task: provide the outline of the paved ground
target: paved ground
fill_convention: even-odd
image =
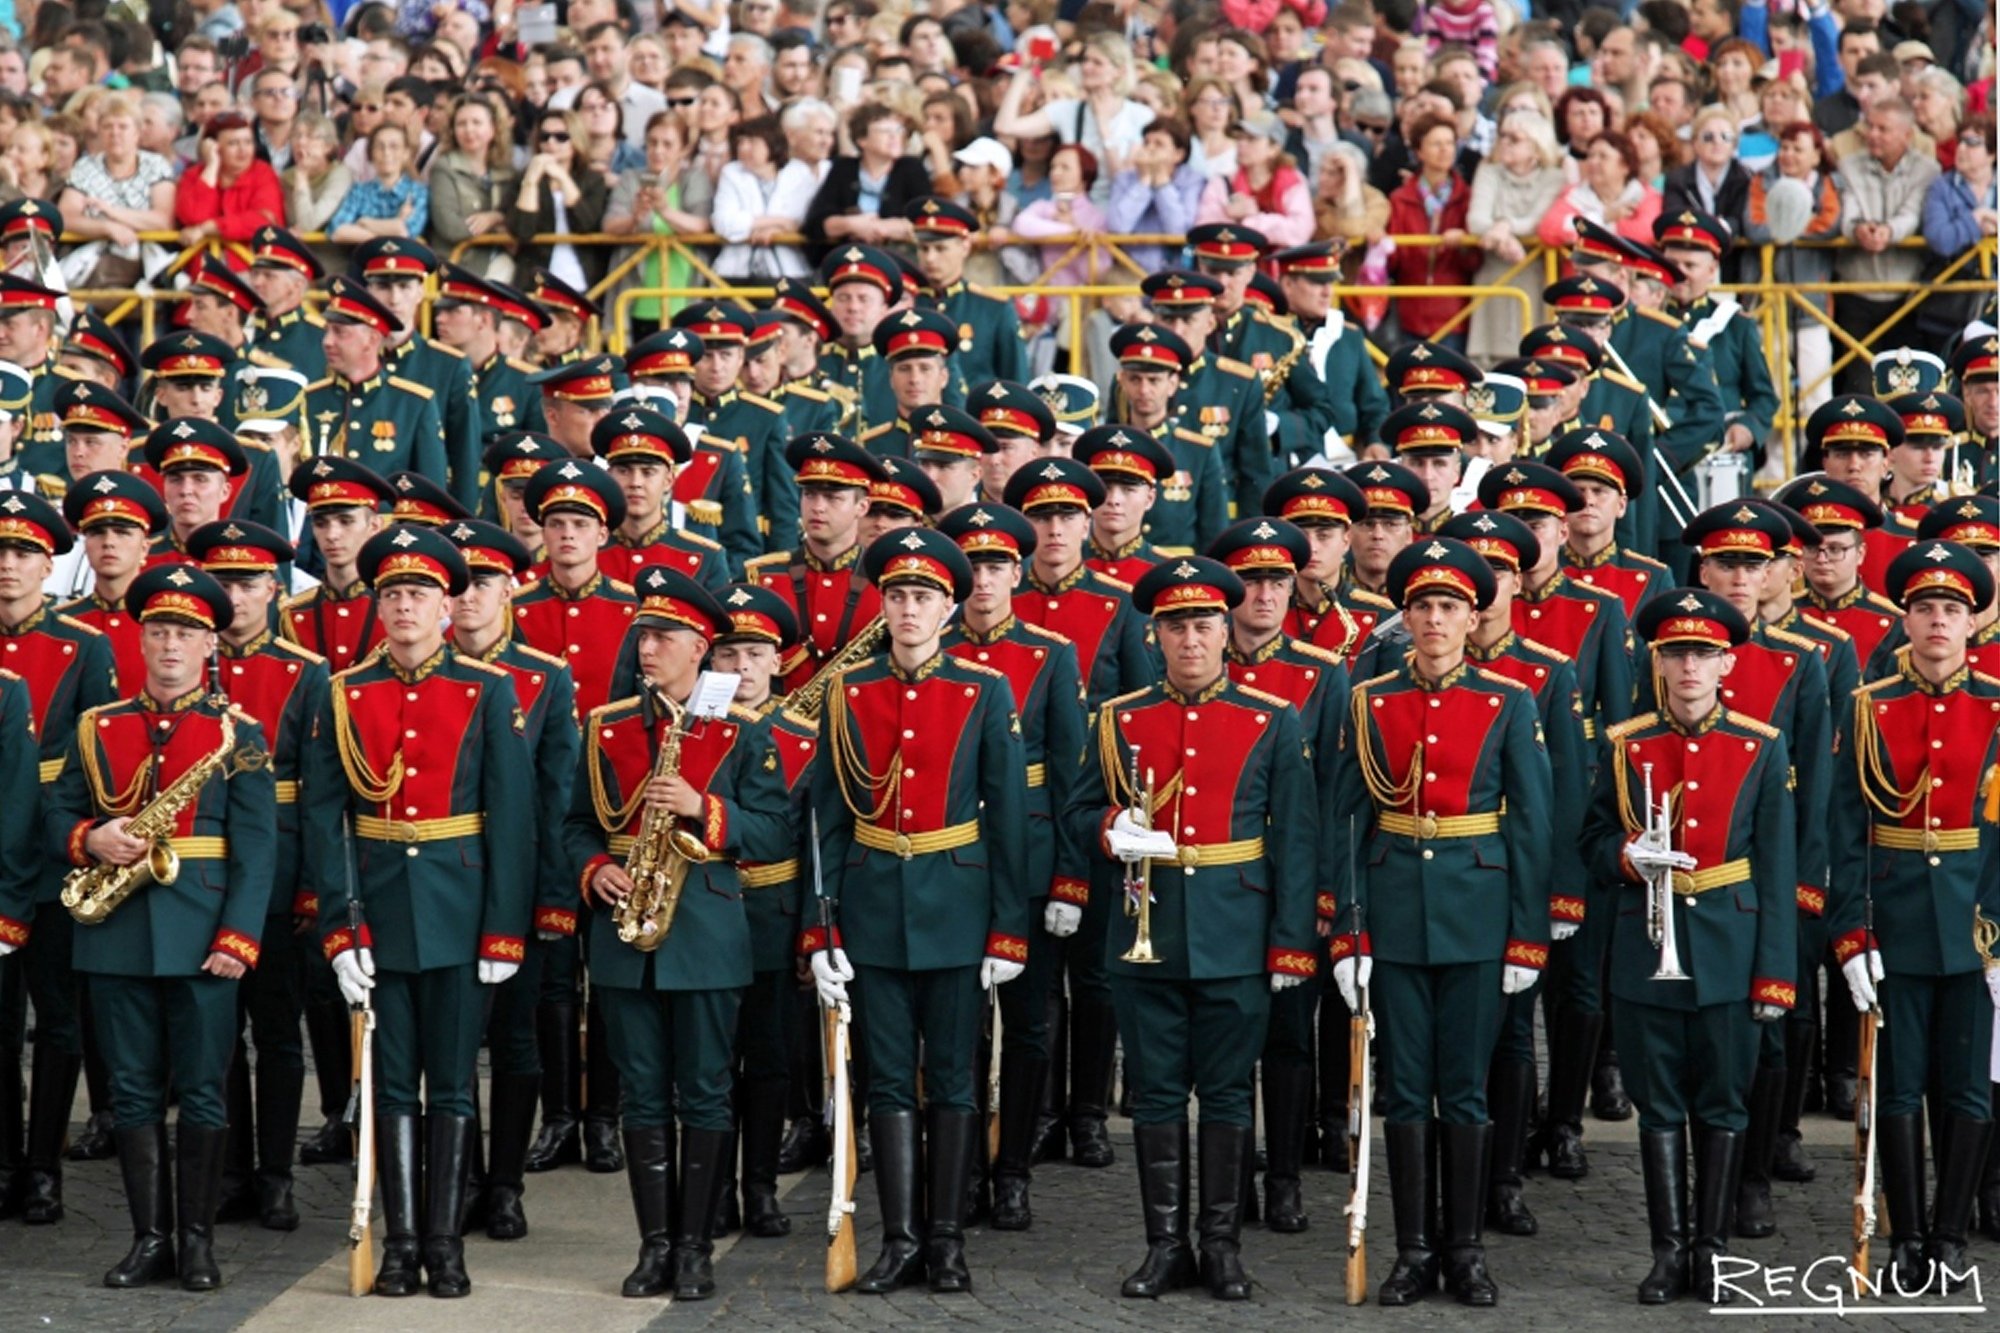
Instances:
[[[1631,1290],[1646,1268],[1642,1194],[1630,1124],[1591,1126],[1594,1171],[1576,1186],[1534,1177],[1530,1197],[1543,1226],[1535,1239],[1490,1241],[1490,1263],[1503,1294],[1498,1313],[1470,1312],[1440,1302],[1406,1311],[1343,1307],[1340,1215],[1347,1179],[1309,1168],[1307,1186],[1314,1229],[1296,1237],[1246,1230],[1245,1261],[1258,1286],[1250,1309],[1229,1309],[1193,1293],[1153,1303],[1120,1300],[1117,1282],[1143,1251],[1128,1133],[1118,1126],[1119,1163],[1099,1172],[1058,1164],[1039,1169],[1035,1192],[1038,1222],[1029,1234],[974,1231],[968,1244],[975,1294],[951,1299],[911,1290],[882,1300],[821,1291],[826,1176],[819,1172],[785,1182],[796,1234],[785,1241],[735,1240],[720,1257],[718,1299],[686,1306],[621,1300],[615,1292],[637,1249],[623,1180],[570,1169],[530,1178],[530,1239],[502,1246],[479,1238],[468,1244],[474,1296],[461,1302],[349,1300],[345,1293],[344,1170],[301,1169],[303,1227],[287,1236],[240,1224],[220,1227],[218,1251],[228,1284],[220,1293],[197,1297],[169,1288],[114,1294],[97,1283],[129,1241],[116,1163],[71,1165],[66,1223],[49,1230],[0,1223],[0,1329],[226,1329],[484,1330],[556,1325],[580,1330],[933,1327],[1060,1330],[1261,1328],[1350,1317],[1383,1328],[1469,1327],[1623,1329],[1636,1317],[1655,1327],[1689,1327],[1712,1318],[1699,1304],[1641,1312]],[[1812,1186],[1780,1186],[1781,1233],[1770,1241],[1738,1243],[1739,1253],[1772,1264],[1803,1265],[1845,1249],[1847,1126],[1815,1117],[1808,1136],[1822,1179]],[[1932,1300],[1890,1310],[1870,1309],[1867,1328],[1968,1328],[1987,1316],[1942,1314]],[[1384,1179],[1377,1178],[1370,1274],[1379,1283],[1390,1257],[1391,1224]],[[877,1240],[872,1180],[861,1178],[861,1263],[871,1262]],[[1837,1326],[1824,1313],[1776,1320],[1785,1328]]]

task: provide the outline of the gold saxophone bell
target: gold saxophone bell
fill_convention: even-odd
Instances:
[[[656,951],[664,942],[674,921],[689,865],[710,862],[712,854],[698,834],[680,824],[678,818],[667,810],[648,806],[625,867],[634,884],[630,893],[615,908],[612,915],[620,941],[644,952]],[[682,746],[687,734],[687,710],[656,691],[652,696],[672,721],[650,776],[673,776],[679,773]]]

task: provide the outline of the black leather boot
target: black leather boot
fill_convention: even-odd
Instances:
[[[462,1237],[485,1229],[488,1217],[486,1196],[488,1181],[485,1157],[485,1137],[480,1092],[475,1074],[471,1095],[472,1114],[458,1234]]]
[[[1135,1125],[1134,1136],[1148,1250],[1143,1262],[1121,1285],[1122,1296],[1149,1299],[1193,1284],[1197,1277],[1196,1261],[1189,1243],[1188,1197],[1190,1168],[1189,1129],[1185,1122],[1162,1125]]]
[[[681,1207],[672,1247],[673,1297],[678,1301],[704,1300],[715,1293],[712,1263],[713,1247],[710,1226],[716,1210],[718,1195],[730,1170],[729,1161],[734,1138],[733,1131],[686,1128],[682,1132],[679,1192]]]
[[[259,1218],[256,1166],[256,1124],[247,1043],[238,1035],[225,1085],[228,1133],[221,1165],[221,1185],[215,1220],[226,1224]]]
[[[323,1125],[299,1148],[298,1161],[306,1166],[353,1161],[353,1130],[342,1120],[352,1093],[351,1032],[348,1007],[337,995],[331,1002],[309,999],[305,1006],[305,1024],[320,1096]]]
[[[1073,998],[1071,1041],[1072,1059],[1068,1124],[1073,1160],[1079,1166],[1100,1168],[1110,1166],[1115,1159],[1106,1126],[1117,1038],[1115,1010],[1107,997]]]
[[[651,1298],[668,1294],[673,1289],[672,1204],[676,1180],[672,1129],[662,1126],[636,1127],[627,1124],[623,1132],[626,1171],[641,1241],[638,1263],[622,1284],[621,1295],[628,1298]]]
[[[1923,1255],[1934,1267],[1936,1290],[1947,1295],[1965,1286],[1962,1276],[1970,1271],[1965,1252],[1972,1206],[1992,1134],[1993,1122],[1952,1115],[1946,1124],[1943,1166],[1939,1173],[1932,1224]]]
[[[90,1113],[81,1131],[72,1137],[65,1155],[68,1161],[90,1161],[109,1160],[117,1154],[113,1133],[116,1119],[109,1106],[109,1074],[98,1043],[87,988],[80,995],[79,1017],[81,1024],[83,1056],[82,1071]]]
[[[1302,1170],[1314,1071],[1307,1065],[1291,1065],[1266,1060],[1262,1082],[1265,1119],[1266,1165],[1264,1183],[1264,1222],[1269,1231],[1292,1235],[1306,1230],[1310,1223],[1303,1204]]]
[[[1318,1055],[1318,1112],[1319,1162],[1326,1170],[1345,1173],[1351,1169],[1347,1098],[1351,1073],[1350,1013],[1333,987],[1328,986],[1322,994],[1317,1041]]]
[[[68,1161],[90,1161],[103,1160],[115,1155],[116,1149],[113,1133],[115,1117],[108,1109],[91,1113],[80,1132],[73,1136],[65,1155]]]
[[[742,1221],[736,1187],[738,1151],[738,1135],[733,1127],[728,1133],[728,1141],[723,1154],[725,1166],[715,1193],[715,1200],[710,1220],[709,1235],[711,1239],[721,1239],[741,1229]]]
[[[0,1220],[18,1216],[26,1184],[25,1145],[25,1089],[21,1064],[19,1058],[0,1058]],[[0,968],[0,988],[13,983],[7,979],[13,968]],[[0,1012],[0,1024],[8,1021],[4,1012]],[[0,1010],[4,1010],[6,1001],[0,999]]]
[[[1604,1031],[1597,1044],[1596,1060],[1591,1079],[1591,1111],[1595,1119],[1617,1122],[1629,1119],[1633,1113],[1632,1103],[1624,1088],[1614,1036],[1607,1016],[1604,1021]]]
[[[550,1003],[536,1006],[537,1041],[542,1064],[542,1126],[524,1161],[525,1172],[539,1173],[582,1161],[578,1108],[581,1074],[579,1011],[575,1003]]]
[[[1588,1175],[1589,1166],[1583,1140],[1582,1117],[1593,1065],[1604,1022],[1603,1014],[1586,1014],[1566,1007],[1556,1010],[1550,1049],[1547,1108],[1539,1141],[1530,1156],[1546,1158],[1548,1173],[1556,1179],[1579,1180]]]
[[[1045,1001],[1045,1020],[1049,1057],[1043,1084],[1042,1101],[1036,1116],[1030,1160],[1035,1164],[1064,1160],[1067,1154],[1066,1125],[1064,1119],[1069,1068],[1068,1006],[1065,994],[1059,985],[1050,990]]]
[[[1382,1306],[1408,1306],[1437,1290],[1440,1266],[1432,1229],[1434,1188],[1431,1167],[1433,1123],[1418,1124],[1385,1123],[1384,1128],[1398,1254],[1377,1298]]]
[[[1030,1189],[1034,1137],[1043,1099],[1043,1088],[1048,1070],[1047,1062],[1027,1055],[1003,1053],[1001,1061],[999,1151],[993,1163],[993,1203],[990,1222],[996,1230],[1023,1231],[1032,1225]]]
[[[1735,1235],[1745,1238],[1761,1238],[1771,1236],[1777,1229],[1771,1191],[1770,1165],[1777,1137],[1779,1116],[1786,1078],[1786,1069],[1758,1066],[1749,1101],[1749,1124],[1744,1136],[1741,1182],[1735,1209]]]
[[[1198,1134],[1201,1198],[1197,1229],[1201,1281],[1215,1300],[1240,1301],[1249,1299],[1251,1283],[1241,1263],[1240,1241],[1245,1199],[1251,1180],[1249,1165],[1254,1146],[1254,1129],[1248,1126],[1201,1123]]]
[[[1641,1131],[1640,1144],[1653,1263],[1652,1269],[1638,1287],[1638,1302],[1647,1305],[1665,1304],[1687,1293],[1690,1283],[1690,1258],[1688,1224],[1687,1131],[1684,1127],[1667,1131]]]
[[[1886,1199],[1891,1256],[1884,1279],[1885,1289],[1893,1293],[1897,1282],[1909,1294],[1921,1291],[1929,1279],[1923,1255],[1927,1217],[1925,1206],[1925,1169],[1921,1123],[1919,1115],[1878,1115],[1875,1136],[1882,1193]]]
[[[1793,1183],[1809,1183],[1815,1179],[1816,1172],[1804,1153],[1800,1126],[1811,1069],[1812,1050],[1817,1043],[1818,1027],[1816,1023],[1792,1022],[1788,1017],[1785,1021],[1786,1069],[1778,1116],[1778,1127],[1768,1174],[1772,1179]]]
[[[912,1110],[873,1111],[868,1128],[874,1151],[874,1171],[884,1230],[882,1251],[871,1268],[859,1278],[855,1289],[866,1294],[883,1294],[922,1279],[925,1270],[919,1207],[919,1169],[917,1113]]]
[[[742,1084],[741,1107],[743,1226],[747,1234],[761,1238],[778,1238],[790,1234],[791,1224],[777,1200],[779,1140],[784,1130],[784,1107],[787,1079],[768,1077],[747,1080]]]
[[[485,1232],[489,1239],[507,1241],[522,1238],[529,1232],[523,1205],[525,1162],[533,1130],[536,1099],[541,1086],[541,1075],[532,1073],[494,1074],[490,1089],[491,1123],[486,1186]]]
[[[229,1139],[227,1126],[198,1126],[183,1120],[177,1126],[178,1205],[177,1228],[180,1286],[187,1291],[212,1291],[223,1284],[213,1253],[213,1234],[222,1181],[222,1159]]]
[[[1536,1070],[1532,1062],[1495,1062],[1489,1071],[1488,1097],[1493,1123],[1492,1163],[1487,1198],[1487,1224],[1503,1235],[1531,1236],[1537,1233],[1537,1221],[1524,1200],[1522,1162],[1535,1095]]]
[[[1826,1113],[1836,1119],[1851,1121],[1855,1116],[1856,1066],[1858,1052],[1859,1014],[1850,1004],[1831,1004],[1826,1007],[1821,1063]],[[1829,963],[1829,971],[1837,973],[1835,964]]]
[[[970,1293],[973,1284],[965,1258],[962,1212],[975,1151],[975,1140],[983,1128],[982,1116],[974,1112],[934,1107],[929,1109],[926,1154],[929,1212],[929,1224],[925,1247],[925,1260],[931,1291],[946,1294]]]
[[[420,1247],[417,1233],[421,1146],[419,1136],[420,1118],[412,1114],[376,1117],[376,1152],[383,1205],[383,1231],[382,1256],[373,1290],[378,1296],[401,1297],[417,1294],[422,1284]]]
[[[26,1146],[26,1182],[22,1197],[21,1217],[29,1225],[50,1225],[61,1221],[65,1213],[63,1198],[63,1152],[81,1064],[81,1056],[62,1054],[38,1040],[35,1044],[29,1100]]]
[[[1690,1283],[1695,1293],[1717,1305],[1734,1303],[1732,1288],[1716,1283],[1716,1259],[1727,1256],[1743,1162],[1745,1134],[1703,1126],[1699,1132],[1697,1171],[1694,1187],[1695,1219],[1691,1238]]]
[[[830,1157],[830,1147],[824,1123],[818,1116],[809,1115],[794,1118],[784,1133],[777,1159],[777,1174],[784,1175],[814,1169],[826,1163]]]
[[[588,1010],[588,1039],[586,1061],[586,1107],[583,1120],[582,1147],[584,1165],[589,1172],[604,1174],[616,1173],[624,1169],[617,1128],[622,1090],[616,1067],[609,1054],[607,1027],[594,1000]]]
[[[135,1241],[127,1255],[103,1277],[104,1285],[113,1288],[138,1288],[174,1277],[177,1270],[173,1236],[172,1189],[165,1124],[155,1124],[133,1129],[117,1130],[115,1138]]]
[[[1989,1139],[1988,1150],[1983,1169],[1978,1201],[1979,1230],[1988,1239],[2000,1241],[2000,1141]],[[2000,1085],[1995,1086],[1992,1102],[1996,1115],[2000,1115]]]
[[[470,1293],[471,1285],[465,1266],[461,1222],[470,1151],[476,1122],[470,1117],[446,1116],[433,1111],[427,1116],[423,1252],[424,1266],[428,1274],[430,1295],[442,1298],[462,1297]]]
[[[1497,1287],[1487,1271],[1483,1241],[1483,1226],[1493,1131],[1492,1124],[1440,1124],[1441,1176],[1445,1247],[1444,1284],[1461,1305],[1484,1307],[1497,1303]]]
[[[293,1153],[298,1131],[304,1079],[304,1068],[270,1068],[268,1062],[256,1072],[256,1132],[258,1159],[256,1185],[259,1222],[264,1228],[281,1231],[295,1230],[300,1222],[294,1199]]]

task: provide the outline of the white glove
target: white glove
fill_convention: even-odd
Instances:
[[[340,991],[350,1006],[358,1007],[366,1002],[367,994],[374,986],[374,967],[371,950],[367,948],[351,948],[336,955],[331,962]]]
[[[1643,875],[1663,867],[1678,870],[1692,870],[1696,864],[1694,858],[1686,852],[1672,850],[1650,842],[1642,835],[1631,840],[1626,846],[1625,853],[1628,860]]]
[[[1176,854],[1170,834],[1165,831],[1143,827],[1138,812],[1125,808],[1114,819],[1106,839],[1114,857],[1128,863],[1155,858],[1171,858]]]
[[[555,942],[563,939],[563,933],[555,930],[537,930],[536,937],[541,942]]]
[[[477,964],[478,982],[484,985],[498,985],[504,983],[517,973],[520,966],[517,962],[481,959]]]
[[[0,958],[4,958],[14,953],[17,946],[6,942],[0,942]]]
[[[1075,904],[1059,901],[1050,901],[1045,908],[1044,923],[1045,930],[1053,936],[1066,938],[1075,934],[1081,924],[1081,908]]]
[[[1503,967],[1502,994],[1511,995],[1519,994],[1531,988],[1541,976],[1538,969],[1509,964]]]
[[[1579,923],[1573,921],[1564,920],[1551,922],[1551,932],[1552,940],[1560,942],[1572,938],[1578,933]]]
[[[990,990],[999,985],[1003,985],[1021,976],[1025,969],[1025,964],[988,956],[981,966],[981,987]]]
[[[1296,975],[1275,973],[1270,976],[1271,991],[1276,994],[1302,985],[1306,979]]]
[[[1985,979],[1988,990],[1996,1009],[2000,1009],[2000,967],[1988,967],[1985,972]]]
[[[1267,410],[1265,414],[1265,422],[1268,436],[1273,442],[1279,438],[1281,427],[1281,419],[1277,413]]]
[[[811,959],[811,968],[821,1001],[828,1005],[845,1005],[848,999],[845,983],[854,979],[855,973],[843,950],[837,947],[816,952]]]
[[[1350,1011],[1357,1011],[1360,1006],[1360,992],[1368,986],[1372,972],[1372,957],[1367,955],[1356,956],[1350,955],[1335,961],[1332,965],[1333,978],[1340,995]]]
[[[1873,1008],[1877,1000],[1876,984],[1884,978],[1885,971],[1879,950],[1869,949],[1855,955],[1841,966],[1857,1010],[1865,1012]]]
[[[1774,1022],[1785,1017],[1787,1010],[1782,1006],[1754,1001],[1751,1005],[1751,1015],[1754,1022],[1762,1024]]]

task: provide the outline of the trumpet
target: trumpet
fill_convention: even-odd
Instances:
[[[1651,979],[1666,981],[1689,979],[1679,960],[1673,908],[1673,868],[1666,864],[1646,869],[1648,940],[1659,949],[1659,960]],[[1662,849],[1671,848],[1671,795],[1663,795],[1656,806],[1653,798],[1652,763],[1642,764],[1645,807],[1645,836],[1647,843]]]
[[[1119,958],[1125,962],[1139,964],[1156,964],[1162,961],[1153,951],[1150,928],[1150,908],[1152,896],[1150,888],[1150,860],[1127,862],[1124,880],[1124,906],[1127,917],[1137,917],[1137,928],[1134,944]],[[1139,748],[1133,746],[1129,786],[1134,795],[1144,829],[1152,828],[1153,794],[1153,774],[1147,769],[1141,786]]]

